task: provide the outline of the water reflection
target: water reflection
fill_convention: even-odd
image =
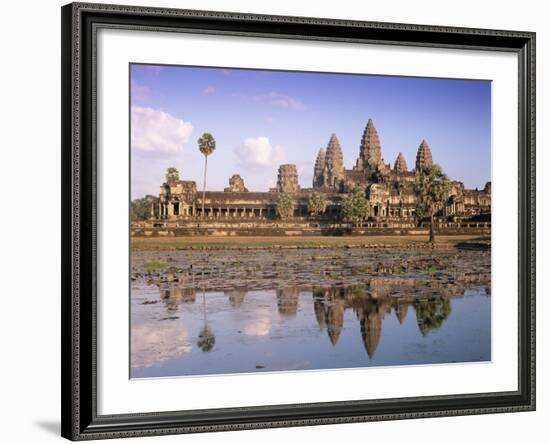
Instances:
[[[399,325],[404,325],[410,306],[415,311],[417,328],[424,337],[431,332],[440,328],[451,315],[451,297],[462,297],[465,290],[457,284],[441,288],[436,285],[421,290],[422,296],[418,296],[419,290],[415,285],[414,279],[399,279],[373,278],[367,286],[341,287],[314,287],[310,289],[301,289],[297,287],[276,288],[275,293],[277,312],[281,319],[292,319],[298,314],[300,297],[311,293],[313,312],[320,331],[325,331],[332,346],[336,347],[344,327],[345,313],[348,309],[355,314],[362,343],[369,358],[373,358],[379,345],[384,318],[394,313]],[[160,297],[164,303],[167,315],[174,315],[181,304],[197,304],[196,289],[163,284],[157,284]],[[202,352],[213,351],[217,339],[208,320],[207,293],[203,287],[200,302],[202,309],[202,327],[198,335],[197,345]],[[247,290],[240,288],[223,292],[233,310],[247,308]],[[258,322],[262,325],[254,335],[265,335],[270,331],[265,314],[243,328],[248,332]],[[482,287],[483,293],[489,294],[488,288]]]
[[[395,308],[395,313],[400,325],[403,325],[407,316],[408,312],[408,306],[410,305],[405,302],[406,303],[402,303],[398,301]]]
[[[417,322],[422,335],[425,336],[432,330],[440,328],[443,323],[449,316],[451,312],[451,307],[449,299],[436,299],[429,301],[426,300],[415,302],[414,306],[416,313]]]
[[[332,345],[336,345],[343,327],[344,317],[345,302],[340,296],[341,289],[329,288],[325,289],[321,288],[314,288],[312,292],[314,303],[314,309],[316,318],[319,326],[322,330],[326,328],[330,340]]]
[[[482,361],[491,359],[490,278],[490,255],[478,252],[446,251],[422,254],[417,252],[369,252],[350,250],[304,250],[292,253],[277,251],[243,257],[236,265],[232,252],[177,252],[164,259],[172,265],[159,274],[142,270],[142,261],[149,256],[133,255],[131,299],[131,377],[189,375],[263,371],[365,367],[369,366]]]
[[[320,328],[327,331],[330,341],[334,347],[337,343],[344,324],[344,311],[349,308],[354,311],[359,322],[361,337],[365,350],[370,358],[374,356],[380,340],[384,318],[391,313],[393,309],[400,324],[404,324],[410,304],[415,308],[417,323],[421,333],[424,337],[432,330],[439,328],[449,316],[451,311],[449,298],[440,296],[432,299],[414,300],[389,298],[390,286],[382,287],[386,290],[381,295],[379,286],[375,283],[377,290],[375,294],[360,288],[314,288],[312,292],[314,300],[315,315]]]
[[[298,308],[299,288],[295,287],[288,287],[276,290],[277,303],[278,311],[281,316],[291,318],[297,315]]]
[[[185,354],[191,352],[192,348],[192,344],[190,336],[186,328],[174,322],[160,322],[153,326],[149,323],[137,323],[131,327],[131,359],[132,367],[141,368],[148,368],[163,362]]]
[[[197,344],[202,352],[209,352],[214,348],[215,344],[215,338],[214,334],[208,325],[207,317],[206,302],[205,290],[203,287],[202,295],[203,317],[203,327],[199,334]]]
[[[179,304],[186,303],[191,304],[195,303],[196,296],[196,292],[195,288],[176,287],[172,286],[173,287],[164,288],[160,287],[160,299],[163,301],[166,308],[167,314],[172,315],[176,313],[178,309]]]
[[[354,303],[354,309],[360,324],[360,332],[364,347],[370,359],[372,359],[377,348],[381,337],[382,325],[385,315],[390,313],[391,304],[386,300],[376,300],[369,298],[362,300],[355,298]]]
[[[241,305],[244,301],[245,296],[247,292],[245,289],[235,289],[230,291],[226,291],[225,293],[228,297],[229,301],[231,305],[237,307]]]

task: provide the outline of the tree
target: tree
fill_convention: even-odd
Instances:
[[[353,187],[350,191],[342,203],[342,214],[345,220],[350,220],[356,223],[367,218],[370,214],[370,207],[364,191],[361,187]]]
[[[198,140],[198,144],[200,152],[204,155],[205,159],[204,170],[203,191],[202,196],[202,210],[201,214],[204,218],[205,208],[205,194],[206,188],[207,166],[207,159],[209,155],[213,153],[216,148],[216,141],[210,133],[204,133]]]
[[[277,197],[276,207],[277,213],[281,219],[284,219],[292,217],[294,213],[294,202],[292,198],[289,194],[285,193],[279,193]]]
[[[315,216],[321,214],[325,212],[327,206],[327,202],[324,194],[319,192],[313,192],[310,196],[308,202],[309,213]]]
[[[206,304],[206,299],[205,294],[206,292],[204,284],[204,272],[203,270],[201,275],[202,291],[203,318],[203,327],[199,333],[197,345],[201,350],[203,352],[209,352],[214,348],[216,340],[214,334],[210,329],[208,325],[207,317]]]
[[[438,204],[442,203],[446,198],[450,189],[450,182],[446,174],[444,174],[440,166],[436,164],[425,166],[416,172],[415,184],[416,206],[416,217],[419,219],[426,217],[430,218],[429,240],[430,244],[435,242],[434,222],[434,217]]]
[[[174,167],[168,167],[166,171],[166,181],[167,183],[171,183],[179,180],[179,174],[178,170]]]
[[[130,205],[131,211],[131,221],[134,222],[140,221],[144,221],[152,217],[152,213],[157,215],[158,202],[158,198],[151,195],[147,195],[147,196],[133,200]]]
[[[215,344],[215,335],[207,328],[203,328],[199,334],[197,345],[202,352],[209,352],[214,348]]]
[[[416,312],[417,324],[423,336],[425,336],[432,330],[438,329],[449,316],[451,312],[451,306],[450,301],[446,298],[442,299],[438,299],[429,301],[419,301],[414,303],[414,307]]]

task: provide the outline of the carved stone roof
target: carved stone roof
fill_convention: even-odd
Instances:
[[[292,193],[299,191],[300,187],[299,185],[298,178],[297,168],[295,164],[284,164],[279,167],[277,182],[277,191],[281,192]]]
[[[323,185],[323,170],[325,166],[326,160],[326,156],[325,149],[321,148],[317,156],[314,167],[313,182],[313,187],[319,187]]]
[[[230,177],[229,182],[229,187],[225,188],[224,191],[227,192],[248,192],[248,190],[245,186],[244,181],[240,175],[239,174],[235,174]]]
[[[369,118],[361,140],[359,157],[356,164],[356,169],[364,169],[369,167],[373,169],[383,163],[382,157],[380,140],[372,119]]]
[[[403,173],[408,171],[406,160],[402,152],[399,152],[398,157],[397,157],[394,165],[394,169],[396,172]]]
[[[416,161],[416,170],[419,170],[425,166],[429,166],[433,164],[432,156],[430,148],[426,140],[422,140],[417,152]]]
[[[336,135],[337,134],[332,133],[327,147],[326,154],[326,165],[331,172],[334,177],[340,178],[343,174],[344,169],[343,162],[343,156],[341,147]]]
[[[326,158],[325,148],[320,148],[319,152],[316,159],[315,166],[315,174],[319,174],[322,173],[323,168],[325,164]]]

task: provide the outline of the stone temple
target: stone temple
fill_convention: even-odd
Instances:
[[[204,216],[202,210],[202,194],[194,181],[176,180],[162,184],[158,204],[151,207],[151,220],[161,222],[179,221],[183,223],[198,218],[202,220],[237,221],[254,219],[259,221],[277,220],[276,204],[279,193],[288,193],[294,201],[294,216],[297,221],[322,220],[335,223],[341,221],[341,205],[350,189],[358,186],[364,189],[370,208],[369,226],[383,226],[387,228],[394,226],[415,226],[416,197],[414,193],[415,175],[417,170],[434,162],[428,141],[422,140],[418,147],[417,154],[411,169],[403,154],[399,153],[392,165],[383,158],[381,141],[373,122],[369,118],[360,140],[358,156],[352,169],[345,168],[342,148],[336,134],[330,135],[327,146],[320,149],[314,164],[312,188],[300,188],[297,167],[293,164],[281,165],[278,170],[275,187],[265,192],[250,191],[246,188],[244,179],[238,173],[230,177],[228,186],[222,191],[205,191]],[[490,228],[491,198],[491,182],[487,183],[483,189],[466,189],[461,181],[451,180],[451,189],[446,201],[441,203],[436,215],[440,222],[457,222],[482,221]],[[328,207],[322,215],[311,216],[308,206],[309,198],[313,192],[324,193]]]

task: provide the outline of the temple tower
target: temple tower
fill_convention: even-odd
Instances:
[[[326,157],[324,148],[320,148],[314,167],[313,182],[313,187],[316,188],[324,186],[323,174],[323,170],[326,162]]]
[[[401,325],[403,324],[406,318],[408,311],[408,303],[398,303],[396,307],[395,308],[395,312],[398,320]]]
[[[299,302],[299,288],[296,287],[280,288],[276,292],[278,312],[280,316],[288,318],[296,316],[298,308]]]
[[[355,170],[375,170],[383,164],[383,161],[381,153],[381,146],[379,136],[371,118],[369,118],[361,140],[359,156],[356,162]]]
[[[327,148],[325,158],[325,165],[323,173],[324,179],[324,184],[331,187],[337,187],[344,178],[344,170],[342,149],[335,134],[333,133],[330,138]]]
[[[399,152],[399,153],[394,165],[394,171],[398,173],[403,173],[408,171],[406,160],[402,152]]]
[[[364,312],[359,314],[360,328],[361,335],[364,347],[370,359],[372,359],[380,341],[382,325],[384,315],[378,311],[370,311],[365,310]]]
[[[285,164],[280,166],[278,172],[277,184],[276,188],[278,192],[293,193],[299,191],[300,187],[298,181],[298,177],[297,168],[295,164]]]
[[[240,175],[239,174],[235,174],[229,178],[229,187],[224,188],[224,192],[248,192],[248,190],[245,186],[244,181]]]
[[[423,167],[432,165],[433,163],[431,151],[429,146],[426,140],[422,140],[417,152],[416,159],[416,170],[418,171],[422,169]]]

